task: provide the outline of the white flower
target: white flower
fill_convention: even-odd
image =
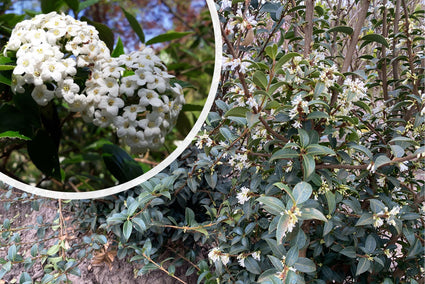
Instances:
[[[384,224],[384,221],[379,217],[380,213],[376,214],[373,214],[373,221],[374,219],[373,226],[376,228],[378,228]]]
[[[223,252],[220,256],[221,262],[225,265],[227,265],[230,261],[230,259],[229,254],[225,254]]]
[[[405,165],[409,162],[407,161],[404,162],[398,163],[399,168],[401,172],[403,172],[409,169],[409,167]]]
[[[239,254],[237,257],[238,262],[241,267],[245,267],[245,263],[244,263],[246,256],[243,254]]]
[[[249,194],[250,192],[249,188],[245,187],[242,187],[240,188],[241,192],[237,193],[237,195],[238,203],[243,204],[249,200],[250,198]]]
[[[259,251],[254,252],[252,253],[252,257],[257,260],[260,261],[261,257],[260,256],[261,252]]]
[[[46,85],[42,85],[38,86],[35,86],[31,94],[32,97],[37,103],[38,104],[42,106],[46,106],[50,100],[51,101],[54,97],[54,91],[48,90]]]
[[[100,109],[104,109],[107,112],[112,116],[116,116],[118,113],[119,109],[123,107],[124,105],[124,101],[121,99],[110,95],[108,96],[103,97],[98,106]]]
[[[215,247],[217,248],[213,248],[208,254],[208,258],[214,262],[216,262],[220,260],[220,257],[222,253],[220,249],[220,248]]]

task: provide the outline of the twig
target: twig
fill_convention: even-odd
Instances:
[[[147,259],[147,260],[153,264],[159,269],[167,274],[167,275],[172,277],[182,283],[186,284],[188,283],[184,281],[178,277],[172,274],[168,271],[165,268],[154,261],[148,256],[144,253],[141,254]]]

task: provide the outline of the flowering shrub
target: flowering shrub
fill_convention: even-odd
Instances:
[[[195,87],[190,83],[179,80],[168,71],[160,56],[168,61],[173,60],[172,56],[165,57],[149,46],[185,36],[187,32],[170,32],[145,42],[143,31],[134,17],[122,8],[125,15],[142,43],[139,50],[125,54],[122,40],[118,39],[113,50],[114,41],[112,32],[104,25],[82,17],[83,21],[54,11],[15,23],[7,43],[2,49],[4,55],[0,57],[2,67],[0,71],[3,95],[0,112],[0,139],[7,142],[2,158],[2,171],[14,178],[32,184],[52,189],[84,191],[103,188],[135,178],[155,165],[175,148],[174,141],[184,138],[186,131],[196,120],[195,112],[203,109],[200,105],[188,105],[189,111],[181,109],[185,103],[183,87]],[[40,172],[36,172],[27,164],[18,163],[22,173],[12,171],[15,161],[29,159]],[[97,178],[104,175],[105,169],[108,173],[104,183]],[[147,162],[138,164],[133,158]],[[188,101],[197,103],[192,97]],[[193,116],[188,120],[187,113]],[[121,142],[122,149],[116,145]]]
[[[158,268],[182,283],[183,275],[176,275],[176,266],[188,264],[187,275],[197,273],[199,283],[424,283],[425,180],[424,175],[425,142],[424,27],[425,12],[420,3],[377,1],[373,6],[369,0],[316,2],[312,1],[216,1],[224,43],[224,57],[222,77],[214,108],[210,113],[203,131],[193,145],[165,171],[135,189],[121,194],[106,204],[95,202],[89,209],[99,229],[115,245],[108,248],[122,258],[129,256],[131,261],[145,264],[137,273],[142,274]],[[75,202],[81,225],[89,208]]]

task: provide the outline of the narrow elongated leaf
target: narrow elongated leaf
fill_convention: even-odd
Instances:
[[[87,1],[83,1],[79,2],[79,9],[80,11],[85,9],[86,8],[87,8],[101,1],[99,0],[85,0]]]
[[[16,66],[10,65],[0,65],[0,71],[9,70],[13,70],[15,67]]]
[[[102,147],[102,156],[105,164],[107,168],[121,184],[122,183],[129,181],[143,174],[143,170],[141,166],[126,152],[117,145],[109,144],[104,144]]]
[[[129,220],[128,220],[124,223],[123,228],[123,234],[125,242],[127,242],[129,238],[130,237],[132,232],[133,226],[132,222]]]
[[[370,34],[363,36],[361,40],[365,41],[362,43],[361,48],[368,44],[368,43],[375,42],[383,45],[388,48],[389,48],[389,45],[386,39],[382,35],[376,34]]]
[[[365,213],[361,215],[359,219],[355,225],[356,226],[360,226],[369,225],[374,223],[373,216],[373,215],[369,213]]]
[[[374,156],[373,155],[371,151],[367,148],[361,145],[360,145],[353,143],[347,143],[347,146],[350,148],[354,149],[363,153],[370,159]]]
[[[124,9],[124,8],[121,7],[122,10],[125,16],[133,30],[137,35],[142,43],[145,43],[145,36],[143,30],[141,26],[135,17]]]
[[[19,139],[26,140],[32,140],[29,137],[22,135],[18,132],[16,131],[8,131],[0,133],[0,139],[3,138]]]
[[[283,214],[279,219],[276,230],[276,239],[279,245],[280,244],[281,244],[283,239],[285,236],[288,229],[288,227],[290,219],[288,215],[289,214]]]
[[[288,251],[286,255],[285,264],[288,266],[292,266],[298,261],[299,255],[299,249],[296,244],[295,246],[292,246]]]
[[[315,170],[315,163],[314,156],[308,154],[306,155],[302,155],[303,159],[302,163],[303,167],[304,178],[306,181]]]
[[[118,57],[123,54],[124,54],[124,46],[122,41],[120,37],[119,37],[116,45],[114,50],[112,51],[111,56],[112,57]]]
[[[169,32],[159,35],[151,39],[146,42],[146,45],[150,45],[158,43],[165,42],[177,39],[179,39],[187,35],[192,34],[192,32],[183,32],[169,31]]]
[[[350,258],[356,258],[356,251],[354,247],[353,246],[350,246],[346,247],[339,252],[339,253],[344,255]]]
[[[347,26],[338,26],[333,28],[332,28],[327,31],[329,33],[336,32],[340,32],[350,35],[353,33],[353,29],[351,27]]]
[[[302,129],[298,129],[298,131],[300,139],[300,144],[302,147],[306,147],[309,144],[310,140],[309,135],[306,131]]]

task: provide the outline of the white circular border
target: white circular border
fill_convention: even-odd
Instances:
[[[222,41],[217,10],[213,0],[206,0],[212,20],[215,40],[215,64],[211,87],[210,88],[208,98],[200,115],[194,126],[183,141],[171,154],[155,167],[139,177],[125,183],[104,189],[88,192],[58,192],[44,189],[32,186],[13,179],[6,175],[0,172],[0,180],[13,187],[33,194],[49,198],[64,199],[88,199],[99,198],[119,193],[141,184],[160,172],[173,162],[189,145],[193,140],[195,135],[199,133],[200,129],[205,121],[214,101],[218,87],[220,76],[222,60]]]

